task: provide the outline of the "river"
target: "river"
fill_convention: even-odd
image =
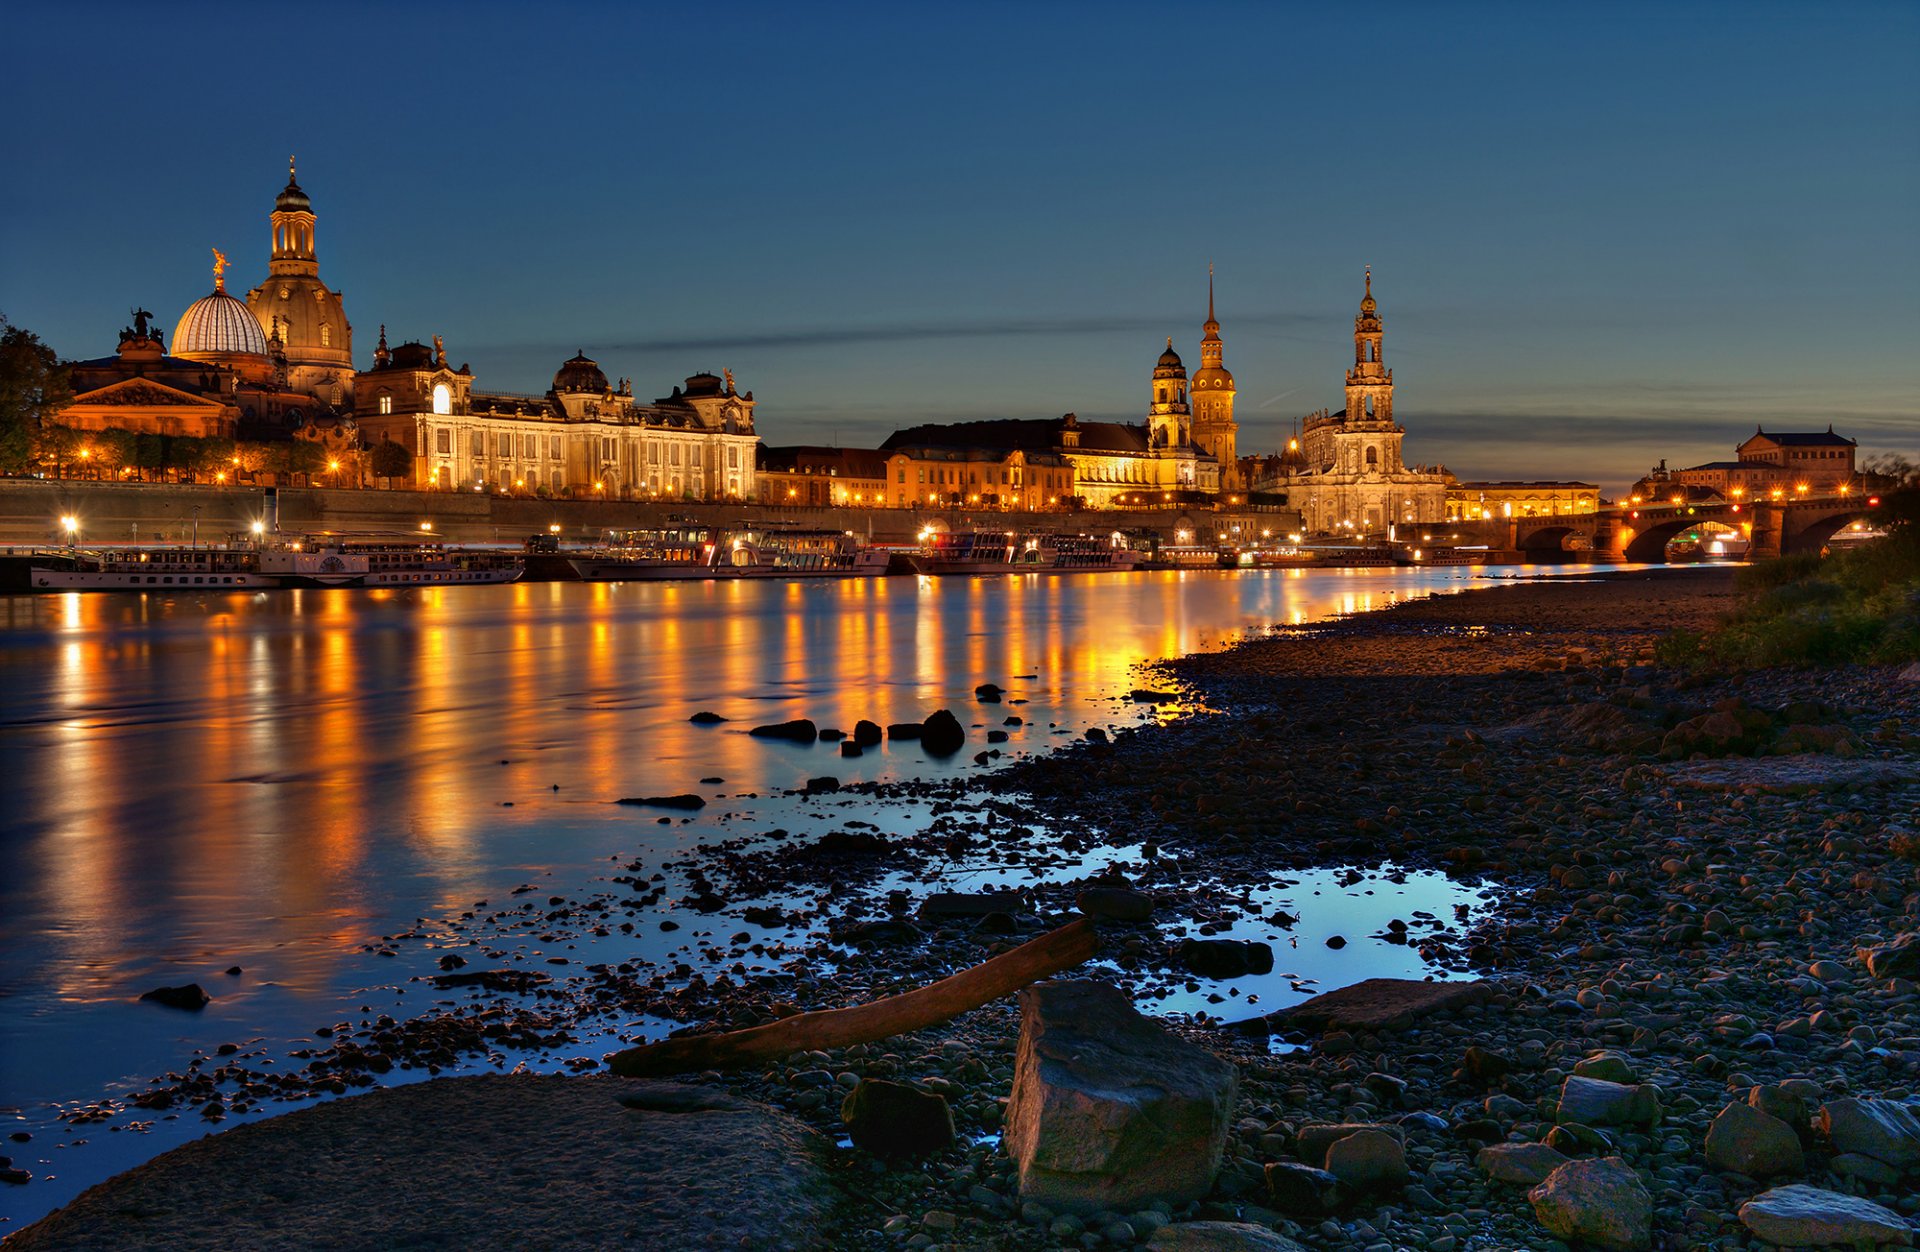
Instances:
[[[59,1109],[126,1090],[226,1041],[269,1053],[309,1039],[316,1025],[367,1008],[407,1013],[402,978],[380,937],[432,924],[518,887],[579,891],[617,858],[711,840],[729,823],[807,825],[778,793],[824,773],[848,782],[982,772],[983,726],[960,755],[938,762],[910,743],[845,759],[830,743],[805,748],[744,735],[750,725],[802,716],[850,730],[856,720],[915,721],[944,706],[981,725],[973,687],[995,681],[1024,703],[993,708],[990,727],[1016,713],[1004,752],[1043,752],[1092,726],[1130,725],[1153,712],[1119,703],[1141,662],[1226,646],[1249,635],[1471,586],[1478,571],[1452,570],[1239,571],[790,582],[566,584],[376,591],[0,597],[0,934],[0,1129],[23,1128],[33,1141],[0,1145],[36,1182],[0,1188],[0,1235],[85,1186],[205,1129],[189,1119],[75,1129],[56,1120]],[[670,821],[610,803],[620,797],[685,792],[745,798]],[[1335,974],[1409,973],[1407,949],[1360,943]],[[215,999],[197,1015],[137,1000],[155,985],[201,984]],[[642,939],[601,939],[598,960],[658,957]],[[689,724],[703,708],[732,719],[720,727]],[[1432,885],[1429,905],[1456,902],[1452,885]]]

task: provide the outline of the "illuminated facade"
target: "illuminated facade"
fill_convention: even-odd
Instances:
[[[1221,489],[1232,489],[1242,485],[1237,452],[1237,426],[1234,419],[1236,391],[1233,377],[1223,364],[1224,345],[1219,333],[1220,328],[1214,312],[1213,273],[1209,266],[1208,316],[1203,328],[1200,368],[1191,379],[1192,442],[1213,457],[1218,467]]]
[[[756,480],[758,498],[766,503],[813,507],[846,506],[873,506],[886,502],[886,454],[869,449],[806,446],[762,447],[758,451]]]
[[[1446,521],[1462,521],[1499,518],[1591,514],[1597,512],[1600,504],[1600,488],[1595,484],[1572,481],[1490,481],[1486,482],[1455,482],[1446,488]]]
[[[1379,534],[1399,525],[1439,522],[1446,517],[1446,494],[1450,477],[1443,467],[1407,466],[1402,457],[1403,428],[1393,420],[1393,374],[1384,361],[1383,321],[1372,294],[1370,269],[1354,332],[1355,359],[1345,378],[1346,408],[1336,414],[1322,411],[1309,416],[1280,464],[1273,464],[1253,486],[1258,490],[1285,493],[1310,534]]]
[[[1664,462],[1633,485],[1631,495],[1643,499],[1669,499],[1677,492],[1687,498],[1737,500],[1748,498],[1837,493],[1850,487],[1858,477],[1857,442],[1836,434],[1830,425],[1825,432],[1793,432],[1769,433],[1759,429],[1736,448],[1736,460],[1711,462],[1670,471]]]
[[[451,368],[439,337],[431,348],[413,341],[389,350],[383,326],[373,368],[358,375],[354,388],[356,421],[369,444],[391,440],[413,454],[415,485],[427,489],[488,491],[613,499],[721,500],[754,498],[756,491],[752,392],[738,393],[731,378],[699,373],[653,404],[636,403],[629,379],[612,385],[595,362],[579,353],[560,367],[548,392],[538,396],[475,390],[470,367]]]
[[[270,220],[272,243],[267,281],[249,291],[246,302],[267,338],[277,338],[284,347],[290,389],[306,393],[336,409],[351,408],[354,373],[351,349],[351,327],[346,318],[341,296],[321,282],[315,244],[315,215],[308,195],[298,186],[290,160],[288,185],[279,193]]]

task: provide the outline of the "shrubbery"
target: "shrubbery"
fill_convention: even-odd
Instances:
[[[1660,642],[1659,657],[1664,663],[1705,669],[1740,669],[1787,665],[1877,664],[1920,660],[1920,492],[1908,491],[1889,498],[1876,520],[1888,530],[1885,538],[1826,557],[1800,555],[1750,567],[1736,577],[1743,603],[1720,627],[1705,633],[1675,631]]]

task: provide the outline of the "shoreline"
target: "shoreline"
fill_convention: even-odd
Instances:
[[[1890,939],[1916,898],[1868,813],[1913,805],[1920,688],[1872,671],[1773,673],[1703,683],[1646,664],[1661,629],[1709,620],[1729,603],[1730,570],[1517,581],[1417,601],[1158,664],[1222,711],[1139,728],[958,783],[884,785],[850,793],[854,802],[978,803],[988,825],[1046,821],[1065,852],[1126,840],[1155,848],[1109,873],[1163,901],[1154,925],[1114,930],[1115,976],[1139,990],[1169,982],[1172,919],[1219,925],[1234,909],[1219,889],[1304,867],[1426,865],[1502,887],[1502,905],[1473,928],[1437,927],[1418,942],[1435,966],[1490,976],[1494,1000],[1397,1036],[1355,1035],[1288,1054],[1197,1019],[1175,1027],[1239,1065],[1243,1092],[1220,1183],[1189,1216],[1256,1220],[1314,1248],[1553,1247],[1518,1188],[1481,1180],[1462,1126],[1493,1121],[1500,1137],[1544,1138],[1559,1077],[1590,1049],[1617,1047],[1640,1080],[1658,1082],[1670,1113],[1666,1131],[1623,1130],[1611,1147],[1644,1172],[1655,1197],[1656,1247],[1740,1246],[1731,1200],[1755,1190],[1699,1167],[1705,1124],[1739,1088],[1809,1073],[1829,1091],[1906,1098],[1920,1064],[1920,999],[1910,984],[1867,978],[1852,950],[1864,934]],[[963,1133],[992,1134],[1010,1075],[1015,1014],[1001,1002],[941,1028],[721,1083],[834,1134],[839,1075],[915,1078],[947,1091]],[[1020,1216],[1002,1157],[982,1143],[938,1157],[928,1173],[851,1174],[855,1199],[834,1236],[836,1247],[896,1247],[918,1232],[960,1248],[1081,1246]],[[1403,1194],[1310,1216],[1278,1212],[1260,1176],[1266,1162],[1292,1160],[1305,1122],[1389,1120],[1405,1124],[1415,1180]],[[872,998],[996,950],[1071,910],[1075,883],[1047,883],[1009,937],[948,921],[915,938],[875,939],[839,958],[831,978],[804,975],[772,990],[806,1009]],[[1725,770],[1780,758],[1717,757],[1721,775],[1660,757],[1659,746],[1737,691],[1757,706],[1803,705],[1826,745],[1789,795]],[[852,886],[959,836],[939,821],[883,858],[735,853],[694,868],[724,897],[773,879],[837,884],[839,928],[897,915]],[[770,1010],[769,989],[723,979],[667,997],[681,1019],[742,1023]],[[1507,1072],[1490,1085],[1454,1073],[1466,1041],[1506,1056]],[[663,994],[612,978],[627,1013],[663,1008]],[[1815,1141],[1809,1182],[1832,1183]],[[1856,1185],[1888,1204],[1902,1199],[1855,1175]],[[1392,1075],[1396,1083],[1356,1084],[1367,1073]],[[965,831],[976,850],[995,836]]]

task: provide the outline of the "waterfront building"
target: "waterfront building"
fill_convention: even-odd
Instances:
[[[760,445],[756,476],[758,496],[763,503],[815,507],[844,505],[869,507],[887,502],[887,455],[877,450],[806,445],[773,447]]]
[[[993,508],[1031,512],[1064,507],[1075,492],[1075,468],[1064,456],[1045,450],[970,448],[901,444],[893,448],[885,463],[887,502],[894,507],[932,506]]]
[[[698,373],[652,404],[636,403],[629,378],[613,383],[583,351],[561,365],[548,391],[539,395],[476,390],[470,366],[451,367],[439,335],[431,347],[411,341],[389,349],[383,325],[372,368],[356,376],[354,417],[368,442],[393,442],[407,449],[413,460],[413,485],[424,489],[471,490],[615,499],[742,500],[756,496],[753,392],[738,392],[731,374]]]
[[[309,196],[299,187],[290,158],[288,183],[278,196],[269,219],[272,243],[267,280],[249,291],[246,303],[264,334],[283,344],[289,388],[312,396],[335,410],[351,408],[354,373],[351,349],[352,333],[341,294],[331,290],[320,278],[315,239],[316,219]]]
[[[1448,474],[1444,467],[1408,466],[1401,455],[1405,430],[1393,418],[1393,371],[1385,363],[1383,323],[1367,269],[1363,298],[1354,328],[1354,362],[1345,375],[1346,408],[1336,414],[1323,410],[1309,416],[1279,463],[1266,464],[1254,490],[1284,494],[1310,533],[1378,534],[1402,524],[1434,523],[1446,519]]]
[[[1831,425],[1823,432],[1767,432],[1760,428],[1736,448],[1736,458],[1669,470],[1664,460],[1631,488],[1631,496],[1640,499],[1669,499],[1677,493],[1688,499],[1745,499],[1833,493],[1849,489],[1858,476],[1857,441],[1836,434]]]
[[[1600,507],[1600,487],[1596,484],[1574,481],[1461,481],[1448,484],[1445,495],[1446,521],[1467,521],[1498,518],[1594,514]]]

